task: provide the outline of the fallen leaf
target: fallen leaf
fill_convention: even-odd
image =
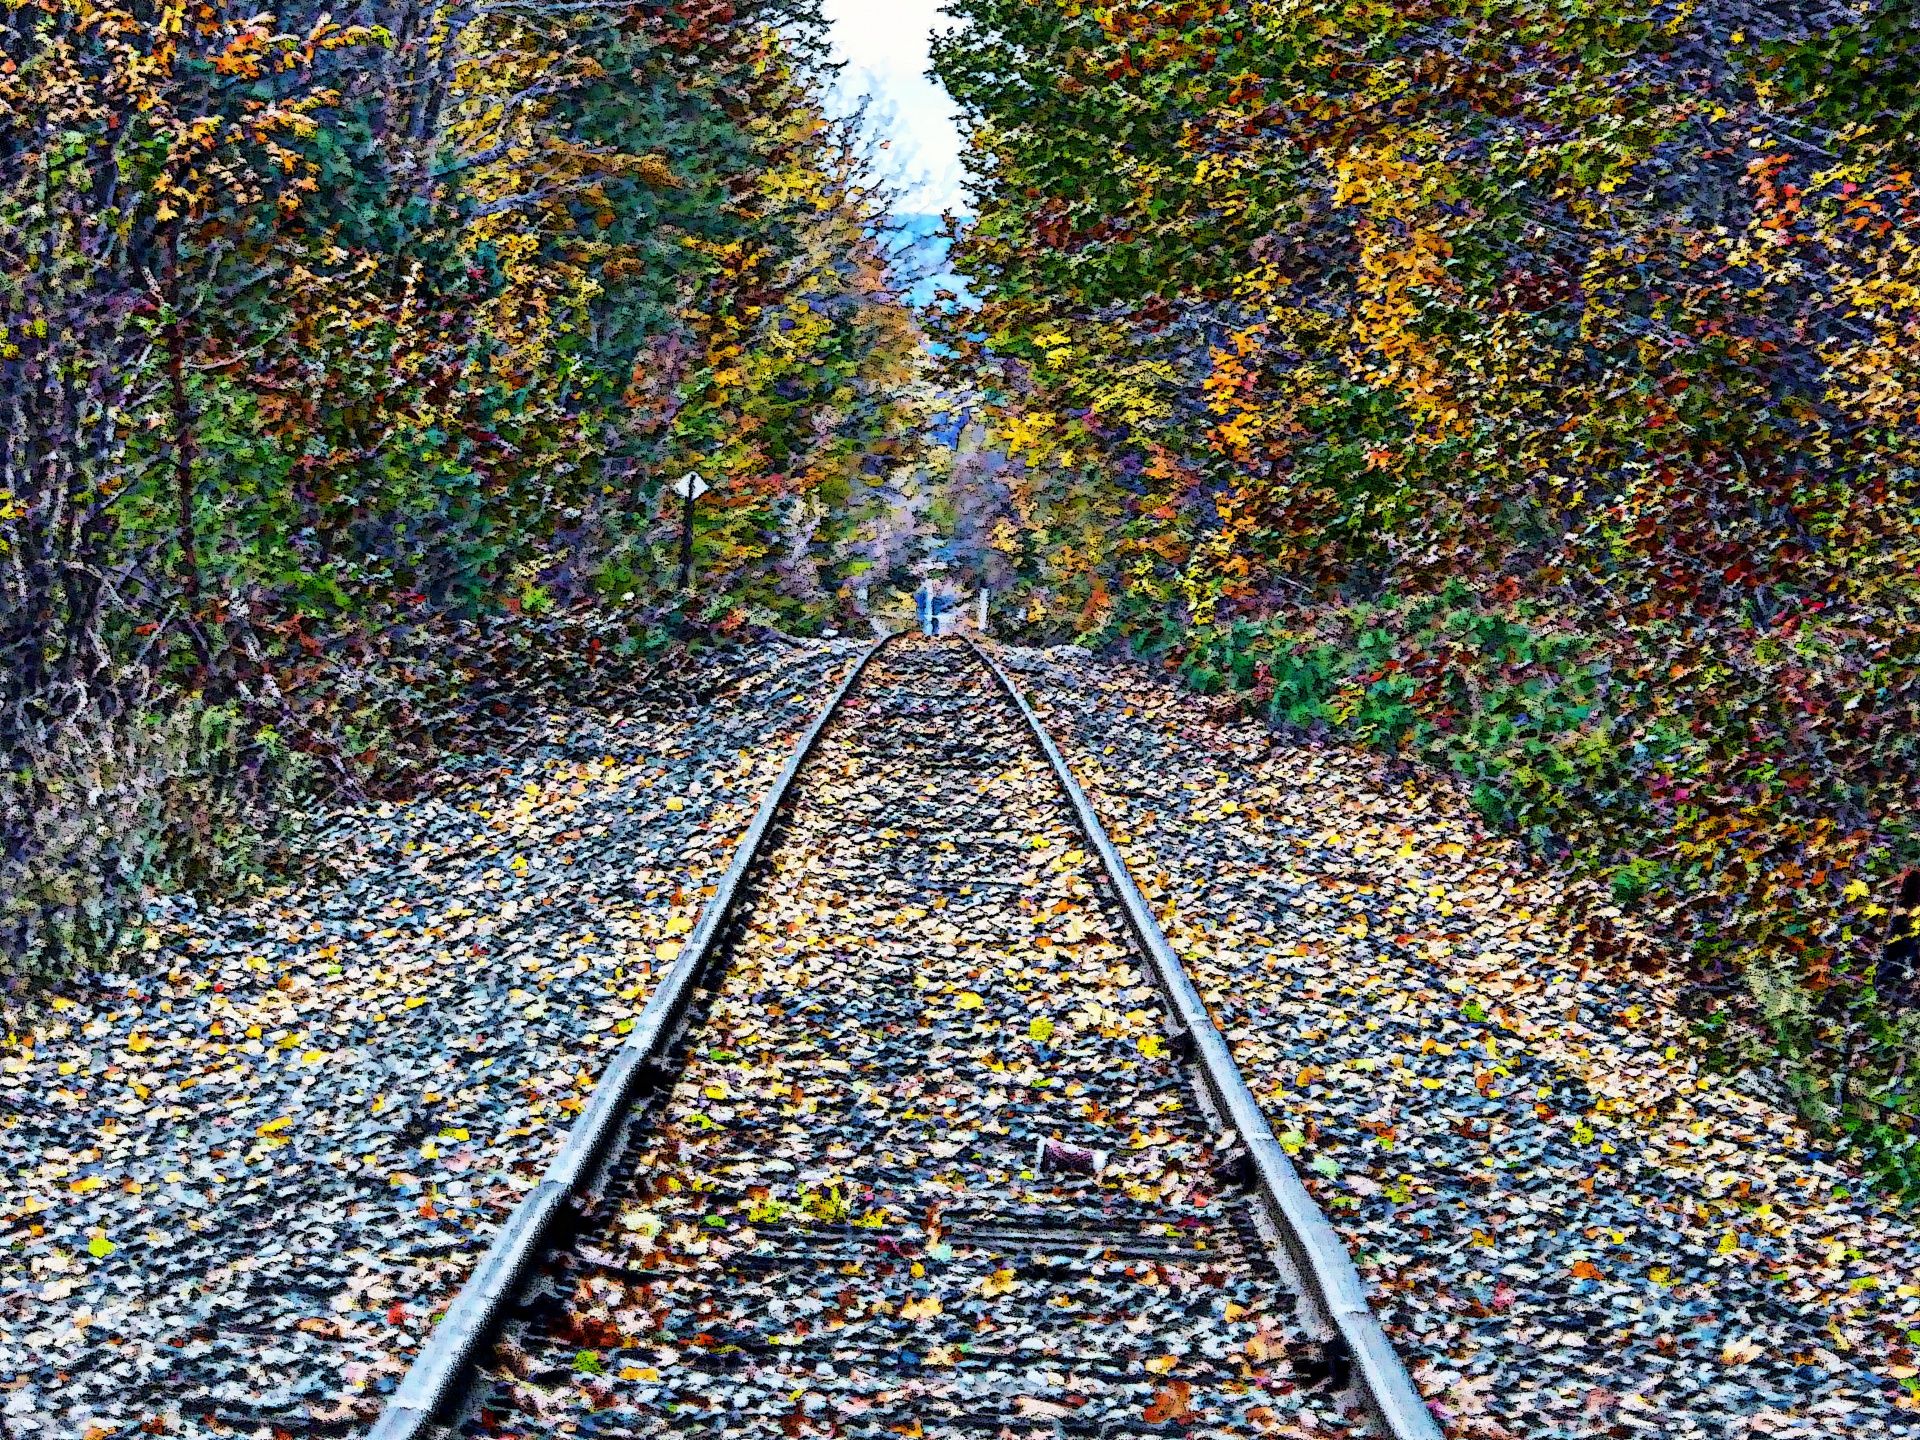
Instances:
[[[1015,1289],[1019,1283],[1015,1271],[1010,1268],[1002,1268],[996,1270],[983,1279],[979,1288],[982,1295],[987,1298],[993,1298],[1009,1293]]]
[[[1190,1406],[1192,1387],[1187,1381],[1173,1380],[1157,1390],[1152,1400],[1145,1407],[1144,1418],[1148,1423],[1158,1424],[1189,1419],[1193,1415]]]

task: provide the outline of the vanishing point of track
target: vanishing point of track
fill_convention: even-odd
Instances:
[[[508,1220],[373,1430],[375,1440],[428,1436],[1012,1436],[1260,1435],[1301,1420],[1322,1434],[1440,1435],[1370,1311],[1351,1262],[1297,1177],[1064,759],[1004,671],[968,643],[896,640],[871,647],[825,705],[764,802],[713,897],[543,1181]]]

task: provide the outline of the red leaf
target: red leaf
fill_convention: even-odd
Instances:
[[[1144,1418],[1147,1422],[1156,1424],[1193,1418],[1190,1403],[1192,1388],[1188,1382],[1181,1380],[1171,1380],[1157,1390],[1153,1399],[1144,1409]]]

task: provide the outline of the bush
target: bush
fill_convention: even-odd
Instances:
[[[9,958],[5,979],[9,989],[63,979],[112,957],[152,891],[231,885],[259,872],[270,850],[285,798],[298,783],[303,767],[272,730],[249,725],[238,708],[188,701],[163,714],[144,708],[111,718],[90,706],[55,724],[22,728],[20,764],[0,778],[0,829],[9,839],[0,867],[0,948]]]
[[[1776,699],[1760,687],[1664,685],[1635,658],[1636,637],[1589,635],[1525,602],[1493,602],[1456,583],[1438,595],[1392,596],[1196,627],[1175,644],[1153,647],[1200,693],[1230,693],[1278,726],[1345,739],[1450,770],[1469,784],[1474,805],[1490,824],[1520,832],[1538,853],[1608,885],[1616,901],[1654,913],[1692,967],[1701,1030],[1733,1065],[1785,1059],[1788,1081],[1814,1119],[1852,1133],[1870,1160],[1899,1188],[1920,1188],[1911,1120],[1919,1109],[1906,1079],[1920,1049],[1920,1015],[1909,974],[1876,978],[1872,961],[1892,929],[1896,881],[1920,862],[1920,838],[1894,798],[1908,772],[1881,773],[1861,755],[1835,747],[1816,783],[1784,784],[1778,777],[1807,769],[1793,730],[1752,724]],[[1840,964],[1858,955],[1863,983],[1845,984]],[[1852,811],[1856,828],[1843,833],[1833,817]],[[1123,606],[1109,634],[1127,629]]]

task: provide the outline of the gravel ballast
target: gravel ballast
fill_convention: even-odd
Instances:
[[[1059,1436],[1338,1437],[1355,1433],[1332,1397],[1294,1364],[1313,1355],[1241,1187],[1219,1184],[1217,1137],[1171,1045],[1170,1020],[1114,905],[1053,774],[991,674],[955,642],[901,638],[867,668],[797,781],[790,817],[756,867],[683,1072],[645,1115],[631,1161],[624,1158],[569,1251],[542,1267],[548,1297],[494,1353],[464,1436],[535,1440],[555,1435],[866,1440],[1059,1440]]]
[[[545,717],[543,742],[497,760],[492,778],[428,799],[335,816],[312,857],[329,878],[274,890],[250,904],[202,912],[176,902],[154,928],[145,971],[36,1008],[1,1056],[0,1428],[20,1440],[265,1432],[249,1416],[301,1414],[353,1428],[372,1417],[498,1224],[551,1160],[601,1067],[671,957],[798,734],[863,645],[846,641],[760,648],[701,661],[643,706]]]
[[[1593,899],[1479,824],[1459,787],[1439,776],[1392,776],[1377,757],[1275,737],[1148,672],[1060,651],[1002,651],[1072,761],[1295,1160],[1362,1270],[1382,1319],[1452,1436],[1920,1436],[1920,1230],[1805,1134],[1762,1078],[1717,1076],[1679,1016],[1680,981],[1624,959],[1659,952],[1620,920],[1621,949],[1599,955],[1566,939]],[[143,973],[34,1009],[0,1053],[0,1433],[17,1440],[272,1433],[249,1417],[301,1413],[354,1434],[372,1417],[503,1217],[539,1177],[800,732],[861,645],[769,646],[702,662],[687,678],[707,699],[547,718],[544,743],[435,798],[335,816],[313,850],[317,879],[223,909],[164,906]]]
[[[1079,650],[1005,651],[1111,830],[1286,1144],[1362,1269],[1384,1323],[1454,1436],[1920,1436],[1914,1352],[1920,1339],[1920,1230],[1805,1134],[1762,1078],[1716,1076],[1679,1017],[1679,982],[1569,945],[1570,915],[1591,898],[1482,827],[1459,787],[1442,777],[1390,778],[1381,760],[1346,748],[1286,741],[1141,669],[1098,663]]]

